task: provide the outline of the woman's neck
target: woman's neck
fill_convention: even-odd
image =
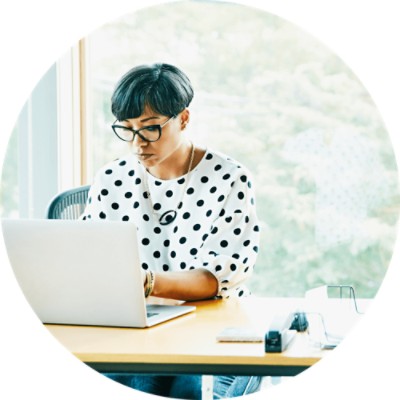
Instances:
[[[189,141],[185,141],[165,160],[159,164],[152,167],[148,169],[148,172],[155,177],[159,179],[166,180],[177,178],[186,174],[187,174],[189,166],[193,144]]]

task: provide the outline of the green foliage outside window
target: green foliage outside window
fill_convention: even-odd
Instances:
[[[396,165],[390,141],[378,111],[365,88],[345,63],[317,40],[295,26],[273,15],[239,5],[224,3],[177,2],[144,9],[104,26],[89,37],[93,105],[94,170],[111,158],[110,153],[114,139],[108,125],[113,122],[109,109],[109,97],[116,80],[134,65],[159,61],[176,64],[188,74],[195,88],[195,97],[191,107],[192,119],[188,133],[193,140],[228,154],[245,164],[253,172],[257,193],[257,206],[262,228],[262,240],[258,261],[250,285],[253,293],[268,296],[303,296],[305,290],[323,284],[352,284],[360,297],[374,297],[385,274],[392,252],[399,206]]]

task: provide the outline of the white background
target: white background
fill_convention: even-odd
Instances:
[[[123,0],[104,1],[82,0],[57,1],[43,0],[15,0],[2,2],[0,8],[0,130],[0,159],[3,160],[8,138],[21,108],[36,83],[51,64],[79,39],[103,24],[138,8],[162,2]],[[258,7],[288,19],[315,36],[345,61],[371,94],[384,120],[399,159],[400,97],[400,54],[399,50],[400,26],[398,22],[396,1],[387,0],[373,1],[266,0],[262,1],[237,1]],[[0,275],[0,397],[8,400],[28,398],[35,399],[126,399],[148,397],[106,380],[77,360],[51,337],[33,314],[21,293],[12,273],[1,240],[0,245],[1,260]],[[400,399],[400,391],[398,361],[400,357],[399,328],[400,280],[399,269],[400,247],[397,240],[396,250],[389,270],[372,308],[339,348],[322,361],[295,379],[274,388],[269,392],[256,395],[250,398],[287,399],[292,398],[309,399],[368,398]]]

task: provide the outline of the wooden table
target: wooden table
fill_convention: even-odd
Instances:
[[[221,343],[216,340],[217,334],[227,327],[251,326],[259,330],[266,331],[273,317],[278,313],[294,310],[301,303],[301,299],[275,298],[258,298],[253,297],[241,300],[211,300],[192,303],[197,306],[197,311],[150,328],[143,329],[56,325],[46,325],[51,334],[79,359],[99,372],[121,372],[167,374],[203,374],[207,375],[218,374],[278,376],[295,376],[320,360],[328,351],[311,344],[306,333],[298,333],[288,349],[282,353],[265,353],[264,343]]]

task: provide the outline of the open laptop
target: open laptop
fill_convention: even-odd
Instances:
[[[195,310],[195,306],[146,305],[142,281],[137,241],[137,227],[131,222],[121,222],[54,220],[4,219],[2,223],[3,233],[10,262],[23,292],[35,312],[43,323],[127,327],[148,327]]]

